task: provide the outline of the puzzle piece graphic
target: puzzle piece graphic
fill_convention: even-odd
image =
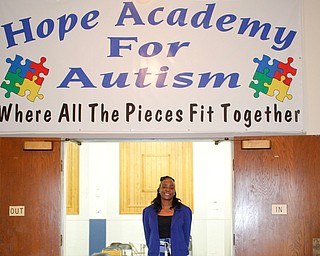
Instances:
[[[37,77],[37,79],[35,81],[35,83],[41,86],[44,80],[44,78],[39,75],[41,74],[48,75],[49,71],[49,69],[43,66],[44,62],[46,62],[46,58],[42,56],[39,63],[33,62],[30,64],[30,68],[36,70],[33,72],[29,70],[26,74],[26,78],[32,81],[32,78],[35,74]]]
[[[2,82],[0,87],[5,89],[7,91],[5,95],[6,98],[10,98],[12,92],[13,93],[18,94],[20,89],[16,84],[22,84],[24,79],[19,76],[19,74],[21,71],[21,69],[17,68],[15,73],[9,72],[8,71],[5,77],[5,81],[6,80],[9,82],[4,81]]]
[[[23,57],[19,56],[21,55],[16,55],[14,60],[13,60],[9,58],[6,59],[6,62],[11,64],[10,69],[9,67],[9,72],[14,73],[16,73],[18,68],[19,69],[21,70],[19,74],[20,77],[24,79],[25,78],[28,71],[35,72],[34,69],[30,68],[30,66],[32,62],[28,59],[25,60],[25,64],[22,64]]]
[[[290,87],[284,83],[284,81],[286,78],[285,76],[281,76],[280,81],[276,79],[272,79],[272,80],[271,84],[269,84],[265,83],[265,87],[266,85],[269,89],[267,95],[272,96],[274,96],[276,90],[278,93],[276,97],[277,100],[283,102],[285,98],[288,98],[290,100],[294,97],[290,94],[288,94],[288,91]]]
[[[274,75],[274,79],[275,78],[280,81],[282,76],[285,76],[285,80],[283,81],[286,85],[290,86],[291,82],[292,82],[292,78],[287,75],[290,74],[294,76],[296,75],[297,69],[293,68],[291,65],[292,61],[293,63],[293,59],[294,58],[290,57],[287,59],[287,63],[284,63],[280,62],[278,66],[282,69],[282,72],[276,71]]]
[[[254,58],[253,61],[258,64],[258,66],[255,72],[254,77],[255,81],[251,81],[249,87],[255,90],[254,97],[257,98],[259,97],[261,92],[269,96],[274,96],[276,91],[278,92],[275,98],[279,101],[283,102],[285,98],[292,100],[293,96],[287,92],[290,88],[290,85],[292,81],[292,77],[296,75],[297,69],[291,66],[294,59],[291,57],[288,58],[286,63],[281,62],[275,59],[271,62],[271,58],[267,55],[263,55],[262,59]]]
[[[20,96],[27,96],[28,100],[33,102],[36,98],[43,99],[44,97],[39,91],[44,81],[44,77],[40,76],[42,75],[47,76],[50,70],[44,66],[46,59],[45,57],[41,57],[39,63],[30,61],[32,60],[26,59],[23,62],[23,57],[19,55],[15,55],[15,59],[7,58],[6,61],[7,63],[11,64],[8,70],[4,80],[1,84],[0,88],[6,89],[5,97],[9,98],[12,92]]]
[[[35,98],[39,98],[41,100],[45,97],[41,94],[39,94],[39,92],[40,88],[42,87],[35,83],[35,81],[37,78],[37,76],[33,76],[31,81],[28,79],[24,79],[23,83],[21,85],[17,83],[16,82],[16,86],[20,87],[20,90],[18,94],[20,96],[24,96],[26,95],[26,91],[29,91],[27,98],[29,101],[34,102]]]
[[[267,94],[268,90],[268,87],[265,86],[265,84],[269,84],[272,82],[272,78],[268,77],[267,75],[268,69],[265,69],[263,73],[257,72],[254,75],[253,79],[257,81],[255,83],[254,81],[250,82],[250,83],[249,87],[257,91],[254,93],[254,97],[257,98],[260,96],[260,92],[266,94]]]
[[[254,58],[253,61],[258,64],[259,64],[257,68],[256,72],[264,73],[265,69],[268,69],[268,71],[266,75],[271,78],[273,78],[276,71],[280,72],[284,72],[283,71],[279,66],[278,68],[279,61],[274,59],[273,62],[273,64],[271,66],[269,63],[271,59],[269,56],[265,55],[264,54],[261,60],[257,59],[259,58]]]

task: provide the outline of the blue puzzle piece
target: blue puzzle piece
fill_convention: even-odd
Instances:
[[[273,61],[272,65],[268,64],[271,59],[269,56],[265,55],[263,55],[263,57],[260,61],[258,58],[254,58],[253,60],[254,62],[259,64],[256,70],[256,72],[262,73],[263,74],[265,73],[265,69],[268,69],[268,72],[265,74],[270,78],[274,78],[274,75],[276,71],[277,71],[281,73],[284,71],[282,69],[278,67],[279,61],[275,59]]]
[[[14,60],[13,60],[9,58],[6,59],[6,62],[11,64],[11,65],[8,71],[15,74],[15,72],[16,74],[18,69],[20,70],[19,75],[21,78],[25,78],[28,71],[32,72],[32,73],[36,71],[30,67],[32,61],[28,59],[25,60],[25,64],[22,64],[23,57],[19,56],[21,55],[16,55]]]

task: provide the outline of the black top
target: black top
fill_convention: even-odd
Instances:
[[[158,219],[159,235],[160,239],[165,238],[170,238],[170,234],[171,224],[172,216],[159,216],[158,214]]]

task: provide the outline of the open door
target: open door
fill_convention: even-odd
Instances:
[[[60,243],[61,203],[61,185],[61,151],[60,140],[15,138],[0,138],[0,225],[1,229],[0,236],[0,254],[4,256],[19,255],[53,255],[57,256],[60,255]]]
[[[279,137],[272,137],[246,138],[250,141],[255,140],[266,140],[270,142],[270,149],[267,143],[243,143],[247,139],[241,137],[235,138],[234,147],[234,179],[235,183],[234,198],[234,216],[235,250],[235,256],[268,256],[313,255],[313,238],[320,238],[320,202],[319,198],[320,190],[320,136],[283,136]]]

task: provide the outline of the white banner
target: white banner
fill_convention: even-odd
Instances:
[[[199,134],[224,135],[266,133],[303,133],[303,126],[301,31],[301,4],[299,0],[267,1],[190,1],[184,0],[152,1],[121,1],[117,0],[75,1],[35,0],[31,1],[1,0],[0,5],[0,80],[0,132],[5,135],[16,134],[98,135],[107,136],[111,134],[138,135],[159,134]]]

